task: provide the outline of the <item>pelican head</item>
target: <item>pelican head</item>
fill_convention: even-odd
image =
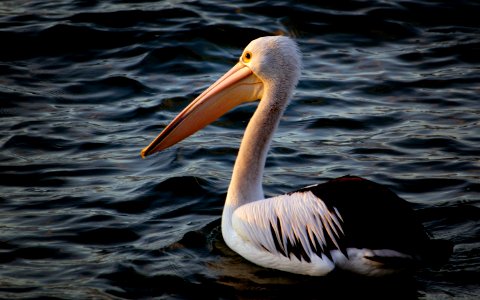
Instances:
[[[243,103],[262,99],[264,93],[270,90],[281,91],[287,94],[277,99],[290,99],[291,94],[299,79],[301,66],[300,52],[295,42],[288,37],[280,36],[268,36],[256,39],[250,42],[240,57],[238,63],[194,100],[181,112],[174,119],[150,144],[141,151],[142,158],[167,148],[177,143],[216,120],[233,108]],[[287,103],[281,103],[283,107]]]

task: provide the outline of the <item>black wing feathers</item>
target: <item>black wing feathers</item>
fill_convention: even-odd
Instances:
[[[324,183],[299,190],[299,192],[310,191],[325,203],[328,209],[332,211],[336,208],[341,216],[343,221],[342,227],[345,235],[340,240],[343,249],[348,248],[389,249],[395,250],[405,253],[415,253],[417,249],[429,241],[428,237],[421,224],[415,217],[409,203],[399,197],[386,187],[362,178],[353,176],[344,176]]]

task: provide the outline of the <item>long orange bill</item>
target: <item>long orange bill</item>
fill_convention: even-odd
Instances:
[[[150,144],[141,151],[141,157],[143,158],[154,153],[165,149],[179,142],[208,125],[239,104],[260,99],[263,92],[263,85],[260,79],[252,72],[250,68],[239,62],[218,80],[195,99],[181,112],[165,128]]]

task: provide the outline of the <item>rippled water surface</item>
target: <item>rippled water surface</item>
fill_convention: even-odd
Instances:
[[[83,299],[199,298],[202,294],[211,299],[332,298],[342,296],[390,299],[445,298],[478,299],[480,292],[480,195],[480,5],[479,1],[227,1],[190,1],[0,0],[0,299],[32,298]],[[192,99],[234,64],[245,45],[255,37],[281,34],[295,37],[303,53],[304,68],[299,86],[275,136],[264,178],[267,197],[347,174],[362,176],[386,185],[411,203],[429,232],[456,245],[450,262],[440,268],[420,270],[407,278],[368,279],[335,273],[323,278],[311,278],[267,270],[251,265],[227,248],[219,233],[219,220],[234,161],[243,130],[255,108],[255,103],[239,107],[202,131],[174,147],[142,161],[138,152]]]

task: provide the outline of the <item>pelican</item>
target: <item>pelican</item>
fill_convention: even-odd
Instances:
[[[431,239],[422,226],[416,219],[408,203],[387,188],[363,178],[352,176],[345,176],[320,184],[303,188],[287,194],[265,199],[262,184],[265,163],[274,132],[299,80],[301,69],[301,55],[297,45],[292,39],[284,36],[269,36],[252,40],[242,53],[237,64],[202,93],[172,120],[155,139],[141,151],[142,158],[172,146],[211,123],[237,105],[251,101],[260,100],[257,108],[247,125],[234,167],[222,215],[221,229],[224,240],[229,247],[249,261],[262,267],[311,276],[323,276],[335,269],[345,270],[368,276],[380,276],[395,273],[413,266],[447,261],[452,248],[448,241]]]

